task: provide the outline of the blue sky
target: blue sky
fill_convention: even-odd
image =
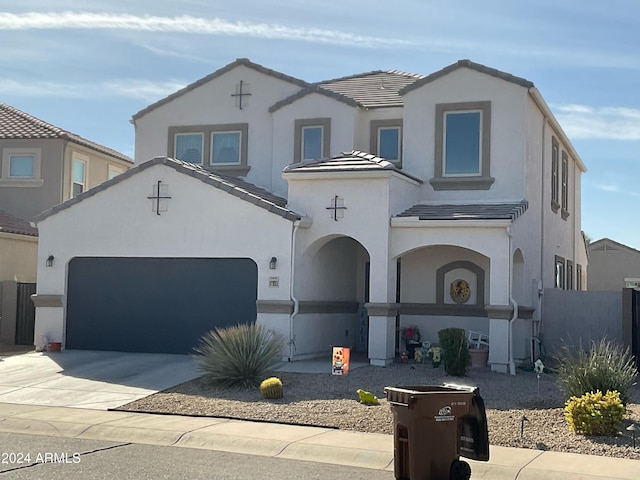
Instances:
[[[46,0],[3,0],[0,10],[0,101],[12,105],[44,120],[132,156],[134,137],[130,116],[151,103],[241,57],[307,81],[315,81],[380,69],[395,69],[427,75],[463,57],[534,81],[590,171],[583,175],[582,229],[595,240],[606,236],[640,250],[640,12],[640,1],[540,0],[533,2],[506,0],[400,0],[394,3],[371,0],[327,0],[321,4],[294,0],[246,0],[239,2],[208,0]]]

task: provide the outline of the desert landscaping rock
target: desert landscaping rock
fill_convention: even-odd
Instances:
[[[282,373],[278,375],[284,385],[284,398],[277,400],[264,400],[258,390],[232,390],[211,388],[200,378],[123,406],[122,410],[210,416],[319,426],[364,432],[392,434],[392,414],[383,390],[387,386],[438,385],[452,383],[478,386],[487,409],[490,443],[496,445],[635,459],[640,459],[640,437],[634,450],[629,432],[624,429],[632,422],[640,423],[640,389],[636,386],[618,437],[586,437],[570,432],[563,417],[563,398],[556,384],[556,375],[542,374],[539,383],[535,373],[522,371],[513,376],[472,369],[466,377],[447,377],[442,368],[433,369],[430,365],[407,364],[394,364],[385,368],[367,366],[350,371],[348,378],[322,374]],[[359,387],[380,397],[380,406],[367,406],[359,403],[356,391]],[[524,434],[520,436],[523,415],[527,419],[524,423]]]

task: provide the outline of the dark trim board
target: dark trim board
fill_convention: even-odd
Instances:
[[[211,329],[256,321],[257,267],[253,260],[244,258],[135,258],[84,257],[72,259],[69,264],[67,292],[66,331],[66,349],[106,350],[134,352],[187,354],[191,352],[202,334]]]

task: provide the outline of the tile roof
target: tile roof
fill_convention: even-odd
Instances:
[[[352,99],[365,108],[403,107],[403,98],[397,93],[402,89],[423,78],[423,75],[407,73],[394,70],[388,71],[374,71],[330,80],[322,81],[318,83],[322,88]]]
[[[31,236],[38,236],[38,232],[37,228],[31,226],[29,222],[20,218],[14,216],[0,209],[0,232],[5,233],[10,233]]]
[[[384,159],[368,153],[354,150],[350,152],[344,152],[340,155],[332,158],[315,160],[296,163],[287,166],[283,171],[284,173],[341,172],[360,172],[383,171],[394,171],[422,184],[421,180],[399,169],[392,163]]]
[[[533,83],[523,78],[515,76],[481,64],[473,62],[467,59],[463,59],[436,72],[422,78],[406,86],[399,91],[399,95],[403,95],[411,91],[446,75],[453,71],[462,68],[468,68],[521,86],[525,88],[530,88],[535,87]]]
[[[0,102],[0,139],[63,139],[81,145],[123,161],[133,164],[133,159],[117,151],[91,141],[41,120],[20,110]]]
[[[436,205],[418,204],[397,215],[397,217],[417,217],[421,220],[509,220],[515,220],[527,210],[528,206],[528,202],[525,200],[515,203],[485,204],[444,204]]]
[[[241,179],[215,172],[208,171],[200,166],[167,157],[157,157],[138,165],[115,177],[94,187],[79,195],[36,216],[34,221],[38,222],[67,208],[112,186],[125,180],[129,177],[156,165],[161,164],[198,179],[205,183],[291,221],[299,220],[303,216],[286,208],[287,199],[275,195],[264,189]]]
[[[246,58],[238,58],[233,62],[196,81],[160,100],[150,105],[131,116],[133,121],[137,120],[151,111],[185,94],[241,65],[255,70],[262,73],[294,84],[304,88],[308,87],[312,84],[296,78],[276,71],[255,63]]]

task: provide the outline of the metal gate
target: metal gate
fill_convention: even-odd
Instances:
[[[15,344],[20,345],[34,345],[35,307],[31,299],[31,295],[36,293],[36,283],[17,283],[17,298],[16,321]]]

